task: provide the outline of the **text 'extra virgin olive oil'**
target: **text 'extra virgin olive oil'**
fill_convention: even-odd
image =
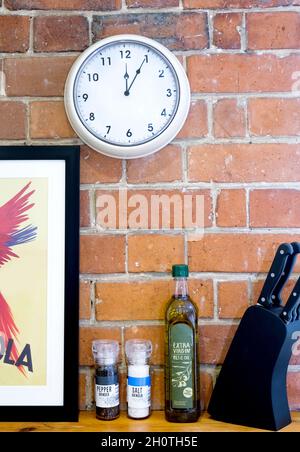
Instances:
[[[174,265],[172,268],[172,274],[175,280],[175,291],[167,306],[166,313],[165,339],[166,341],[166,355],[165,359],[166,365],[165,392],[166,396],[165,405],[165,413],[167,421],[176,422],[193,422],[197,421],[200,415],[199,386],[198,332],[198,312],[197,308],[189,296],[188,291],[187,279],[189,271],[187,265]]]

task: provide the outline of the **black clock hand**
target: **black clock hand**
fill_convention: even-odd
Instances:
[[[129,75],[127,71],[127,62],[126,64],[125,73],[124,78],[126,82],[126,86],[125,90],[124,94],[126,95],[125,93],[128,92],[128,83]]]
[[[124,92],[125,96],[128,96],[130,94],[130,90],[136,79],[139,74],[140,74],[141,70],[142,67],[146,60],[146,59],[145,57],[141,64],[139,68],[136,71],[136,73],[128,89]]]

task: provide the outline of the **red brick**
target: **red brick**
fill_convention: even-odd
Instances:
[[[259,279],[252,281],[251,288],[251,298],[250,303],[252,304],[256,304],[257,302],[265,280],[266,279]]]
[[[203,325],[199,327],[199,340],[200,358],[200,362],[206,364],[222,364],[224,360],[232,340],[237,328],[236,325]]]
[[[120,213],[119,190],[97,190],[95,195],[96,207],[96,217],[95,221],[97,227],[101,230],[127,229],[127,220],[126,211],[122,210],[123,214],[122,216]],[[125,210],[127,205],[126,201],[126,191],[120,189],[120,196],[123,196],[125,198],[124,202]],[[120,216],[122,222],[120,224]],[[107,209],[109,205],[110,210]]]
[[[218,283],[218,310],[219,318],[241,318],[246,310],[249,306],[248,285],[248,281],[226,281]]]
[[[126,411],[127,409],[127,373],[125,370],[121,370],[119,373],[119,388],[120,406],[120,410],[122,411]]]
[[[125,321],[132,320],[164,320],[165,314],[166,306],[174,291],[174,281],[158,280],[153,281],[123,282],[109,282],[97,283],[96,288],[96,318],[98,321],[117,320],[121,320]],[[189,281],[190,294],[192,298],[197,305],[199,310],[199,317],[212,317],[213,313],[213,289],[211,280],[195,280],[193,279]],[[117,309],[112,309],[112,306],[117,306]]]
[[[96,318],[98,321],[113,320],[160,320],[164,319],[166,305],[172,293],[172,287],[173,285],[171,281],[150,281],[142,282],[127,282],[97,283],[96,288]],[[112,309],[112,306],[117,306],[117,309]]]
[[[144,158],[135,159],[127,161],[127,181],[130,183],[140,183],[163,182],[171,182],[182,179],[181,149],[177,146],[169,145],[161,151]]]
[[[63,16],[46,16],[36,17],[34,20],[34,40],[33,42],[34,50],[38,52],[49,52],[72,51],[79,51],[85,49],[89,43],[89,38],[88,23],[86,18],[82,16]]]
[[[41,10],[84,10],[105,11],[116,10],[120,9],[122,4],[121,0],[5,0],[5,6],[10,9],[14,10],[23,9],[32,10],[36,9]]]
[[[134,338],[151,340],[153,349],[151,359],[151,365],[161,365],[165,363],[164,354],[164,326],[131,326],[125,328],[124,333],[124,340],[126,341],[130,339],[134,339]]]
[[[295,348],[293,348],[294,352],[292,352],[292,354],[291,359],[289,364],[292,366],[294,365],[299,366],[300,364],[300,341],[299,334],[298,336],[295,340],[294,345]]]
[[[150,229],[154,231],[169,230],[198,227],[199,228],[212,226],[212,202],[210,190],[188,190],[182,189],[172,190],[133,190],[96,190],[96,225],[101,229],[129,229],[133,230],[140,229]],[[120,219],[119,212],[123,212]],[[110,210],[107,209],[109,204]]]
[[[255,99],[249,99],[249,126],[251,135],[260,135],[283,136],[300,135],[300,98],[257,98]]]
[[[217,225],[223,227],[241,227],[246,226],[246,194],[244,190],[235,189],[227,190],[223,189],[219,194],[217,199],[216,216]]]
[[[242,13],[226,13],[224,14],[215,14],[213,21],[213,43],[216,47],[224,49],[239,49],[241,46],[241,39],[240,35],[239,30],[242,26]]]
[[[89,410],[93,407],[94,407],[95,402],[94,401],[95,386],[94,373],[92,368],[92,372],[91,374],[87,374],[86,379],[87,379],[86,396],[86,402],[87,406],[86,409]]]
[[[26,136],[26,125],[25,116],[26,112],[25,105],[20,102],[14,102],[0,101],[0,119],[1,117],[0,126],[0,139],[8,139],[6,140],[15,139],[24,139]]]
[[[196,237],[189,241],[188,249],[190,270],[195,271],[208,272],[212,271],[219,272],[268,272],[273,259],[275,252],[280,243],[296,241],[300,239],[300,235],[290,234],[246,234],[242,233],[238,234],[218,233],[220,234],[205,234],[201,240],[196,240]]]
[[[128,236],[128,264],[130,272],[170,272],[172,265],[184,262],[184,238],[180,235],[176,235],[172,236],[155,234],[149,234],[145,235]]]
[[[151,406],[152,410],[162,410],[164,409],[165,401],[165,388],[164,371],[161,369],[153,369],[151,376],[152,377],[151,384],[152,388],[151,389]]]
[[[86,379],[86,375],[84,374],[80,374],[79,377],[79,409],[81,410],[85,410],[86,408],[86,388],[87,384]]]
[[[140,34],[157,40],[170,49],[175,50],[202,49],[208,47],[208,38],[206,16],[204,13],[154,13],[152,14],[127,14],[108,16],[94,16],[92,28],[94,42],[108,36],[126,33]]]
[[[201,8],[212,8],[210,9],[225,8],[266,8],[270,7],[283,6],[298,5],[300,4],[299,0],[183,0],[183,4],[184,8],[188,9]]]
[[[4,15],[6,16],[0,16],[0,52],[18,52],[23,53],[27,51],[29,47],[29,40],[30,18],[25,16]]]
[[[87,190],[83,191],[81,189],[80,194],[80,226],[82,227],[86,227],[90,226],[90,208],[89,193]]]
[[[42,102],[38,101],[36,102],[32,102],[30,106],[30,132],[31,138],[51,138],[55,139],[64,138],[72,138],[76,136],[68,121],[65,111],[63,102],[58,101]]]
[[[81,146],[80,159],[80,180],[82,184],[87,184],[108,183],[119,182],[122,176],[122,161],[118,159],[107,157],[100,153],[93,150],[87,146]]]
[[[188,285],[189,283],[189,292],[190,296],[197,306],[198,307],[199,317],[204,317],[209,318],[213,317],[214,310],[213,303],[213,286],[211,280],[203,280],[196,278],[198,279],[190,279]]]
[[[259,13],[247,14],[247,28],[248,36],[247,40],[249,49],[257,50],[260,49],[286,49],[299,48],[300,44],[300,14],[292,11],[286,12],[279,11],[274,13]]]
[[[201,100],[192,100],[190,110],[186,121],[183,127],[179,133],[176,138],[178,139],[187,138],[197,138],[206,136],[208,132],[207,117],[207,106],[205,101]]]
[[[81,245],[80,258],[80,269],[81,273],[121,273],[125,271],[125,240],[124,236],[94,235],[82,235],[80,241]]]
[[[92,341],[99,339],[109,339],[116,340],[121,344],[121,329],[116,327],[81,327],[80,329],[79,342],[80,346],[79,355],[79,359],[80,365],[85,366],[94,366],[94,359],[92,353]]]
[[[24,58],[9,58],[4,60],[4,70],[6,77],[6,92],[8,96],[63,96],[65,81],[68,73],[74,61],[73,57],[28,57]]]
[[[208,407],[213,388],[213,381],[212,377],[209,373],[202,371],[200,373],[200,397],[201,409],[205,411]]]
[[[288,372],[287,377],[287,387],[289,406],[290,410],[299,410],[300,406],[300,372]]]
[[[300,202],[300,193],[298,190],[286,189],[268,189],[264,190],[254,190],[250,192],[250,227],[279,227],[283,228],[292,227],[300,227],[300,212],[299,208]]]
[[[193,55],[187,58],[188,73],[192,91],[208,93],[222,92],[226,93],[263,92],[291,91],[294,83],[293,79],[295,70],[300,64],[300,55],[291,55],[284,57],[280,57],[275,55],[223,54],[215,55]]]
[[[218,138],[241,137],[245,136],[245,130],[246,126],[245,121],[245,113],[244,106],[239,104],[239,102],[235,99],[222,99],[213,104],[214,126],[214,136]]]
[[[91,294],[90,296],[91,288],[90,283],[87,281],[80,281],[80,319],[82,319],[89,320],[91,316]]]
[[[130,0],[126,0],[127,7],[130,8],[161,8],[174,7],[179,6],[179,0]]]
[[[198,181],[209,182],[211,181],[218,182],[293,182],[300,181],[300,174],[298,169],[300,164],[300,144],[227,144],[225,145],[210,145],[194,146],[189,149],[189,180],[194,182]],[[256,164],[248,164],[254,162]]]
[[[128,197],[128,205],[132,203],[133,207],[128,206],[128,228],[136,228],[136,222],[141,225],[141,229],[149,228],[155,230],[170,229],[186,227],[192,227],[188,223],[191,219],[194,223],[196,220],[197,195],[203,197],[204,215],[203,219],[204,227],[208,227],[212,225],[212,204],[211,195],[209,190],[137,190],[130,190],[127,195]],[[136,210],[140,207],[138,196],[143,196],[147,202],[148,208],[148,222],[146,217],[144,226],[140,218],[136,219]],[[190,197],[192,206],[191,218],[185,218],[185,211],[187,212],[189,208],[188,201]],[[178,209],[173,208],[178,201]],[[155,209],[158,203],[159,210]],[[170,200],[170,208],[168,203]],[[202,227],[201,223],[198,227]],[[164,202],[164,197],[167,197]],[[135,195],[136,199],[133,198]],[[116,204],[118,205],[118,200]],[[152,208],[152,203],[154,204]]]

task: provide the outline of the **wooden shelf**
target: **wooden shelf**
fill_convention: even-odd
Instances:
[[[183,424],[165,422],[164,413],[160,411],[155,411],[148,419],[142,420],[136,420],[128,419],[126,413],[122,413],[118,419],[113,421],[100,421],[96,419],[94,412],[81,412],[79,422],[77,423],[27,423],[0,423],[0,432],[21,432],[19,431],[58,432],[217,432],[228,431],[226,432],[253,431],[257,431],[256,429],[219,422],[212,420],[205,412],[197,423]],[[300,411],[292,413],[293,423],[281,430],[284,432],[300,432]]]

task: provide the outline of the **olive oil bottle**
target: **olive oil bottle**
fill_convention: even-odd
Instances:
[[[200,413],[199,388],[198,336],[197,330],[198,326],[198,314],[196,306],[188,295],[187,279],[189,271],[187,265],[174,265],[172,268],[172,274],[175,280],[175,291],[167,306],[166,312],[165,335],[166,345],[165,350],[166,354],[165,358],[166,366],[165,389],[166,398],[165,403],[165,413],[167,421],[176,422],[194,422],[198,420]]]

